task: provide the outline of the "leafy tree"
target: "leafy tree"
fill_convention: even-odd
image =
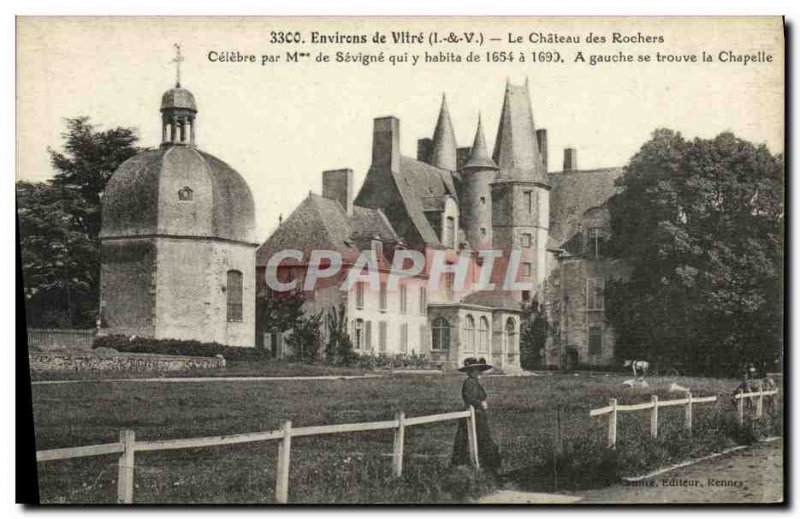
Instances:
[[[135,146],[137,139],[134,129],[116,128],[99,132],[86,117],[67,119],[67,129],[62,135],[65,141],[64,152],[49,150],[55,176],[47,182],[16,182],[17,208],[28,324],[32,326],[53,327],[88,327],[93,325],[97,314],[99,294],[99,265],[100,197],[109,178],[122,162],[141,150]]]
[[[713,139],[686,141],[679,133],[661,128],[634,156],[617,182],[620,192],[609,200],[612,234],[608,246],[611,256],[625,260],[631,268],[630,278],[607,283],[607,316],[617,332],[617,356],[626,357],[638,356],[654,360],[659,364],[709,371],[735,371],[739,365],[750,362],[775,369],[772,364],[782,351],[783,303],[782,299],[784,230],[783,157],[771,154],[764,145],[756,146],[725,132]]]
[[[292,329],[292,333],[288,335],[286,342],[290,346],[292,353],[292,357],[296,360],[303,362],[315,362],[319,357],[322,344],[322,314],[318,315],[304,316],[296,322]]]

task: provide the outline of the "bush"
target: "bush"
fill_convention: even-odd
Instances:
[[[260,360],[268,357],[267,351],[261,349],[242,347],[231,347],[212,342],[208,343],[189,340],[165,339],[156,339],[132,336],[116,335],[96,337],[93,344],[93,349],[112,349],[119,352],[208,357],[213,357],[220,354],[227,360]]]
[[[368,355],[358,356],[353,359],[351,365],[358,368],[366,370],[385,369],[437,369],[440,367],[426,356],[417,354],[400,354],[388,355],[384,353],[376,355]]]

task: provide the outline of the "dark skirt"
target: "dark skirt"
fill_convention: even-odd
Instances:
[[[497,446],[491,437],[489,422],[485,412],[476,410],[476,432],[477,438],[479,459],[481,467],[495,471],[499,470],[501,465],[502,460]],[[467,427],[468,427],[468,419],[459,420],[458,427],[455,438],[452,459],[452,465],[468,465],[470,462]]]

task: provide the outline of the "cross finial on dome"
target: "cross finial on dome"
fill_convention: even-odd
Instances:
[[[185,60],[181,53],[181,49],[179,44],[175,42],[174,46],[176,50],[176,57],[171,61],[176,64],[176,87],[181,87],[180,80],[180,66],[181,62]]]

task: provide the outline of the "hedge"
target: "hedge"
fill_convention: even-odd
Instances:
[[[213,357],[220,354],[227,360],[250,360],[267,358],[268,354],[265,350],[258,348],[224,346],[214,342],[202,342],[190,340],[164,339],[157,339],[138,337],[130,337],[122,335],[111,335],[94,338],[93,349],[102,348],[111,348],[120,352],[157,354],[208,357]]]

